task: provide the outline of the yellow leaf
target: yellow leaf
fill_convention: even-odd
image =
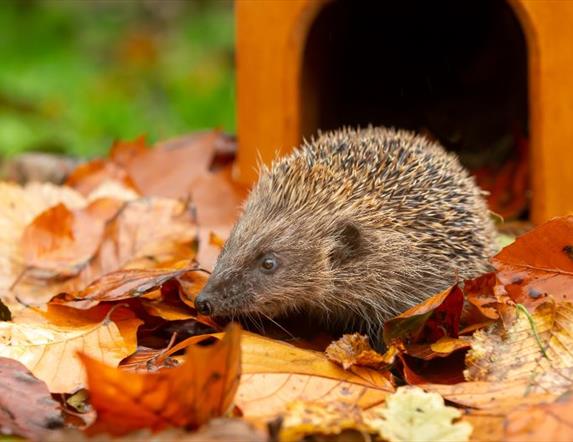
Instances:
[[[365,413],[365,423],[385,440],[392,442],[457,441],[457,442],[468,441],[473,427],[467,422],[452,423],[463,414],[456,408],[445,406],[443,398],[438,393],[427,393],[417,387],[408,386],[398,388],[395,394],[388,396],[385,406],[377,407]]]
[[[327,359],[323,353],[310,350],[301,349],[288,344],[249,333],[244,333],[241,344],[243,352],[243,376],[237,397],[237,403],[247,417],[261,419],[266,416],[275,416],[281,412],[288,403],[298,400],[306,402],[316,402],[325,403],[341,400],[355,404],[361,408],[366,408],[383,402],[386,395],[394,390],[389,373],[364,367],[352,366],[348,372]]]
[[[472,349],[467,353],[466,363],[468,367],[465,373],[466,379],[472,381],[482,381],[499,382],[524,380],[524,394],[551,392],[554,396],[558,396],[571,388],[573,375],[573,336],[570,332],[573,328],[573,304],[569,302],[557,303],[549,302],[540,305],[532,315],[533,327],[526,314],[518,310],[518,315],[514,324],[506,331],[500,323],[488,331],[480,330],[475,333],[471,341]]]

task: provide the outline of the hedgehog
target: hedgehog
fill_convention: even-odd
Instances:
[[[200,314],[232,318],[259,317],[271,319],[291,314],[300,314],[344,332],[357,331],[367,334],[377,341],[384,321],[464,278],[472,278],[488,270],[488,258],[495,252],[494,228],[481,190],[455,156],[437,143],[408,131],[370,127],[362,129],[347,128],[322,134],[287,156],[274,161],[270,168],[262,166],[258,181],[251,190],[239,218],[225,243],[207,283],[194,302]]]

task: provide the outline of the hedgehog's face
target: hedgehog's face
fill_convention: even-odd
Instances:
[[[329,270],[316,233],[312,234],[294,221],[289,222],[284,219],[273,221],[267,221],[265,225],[253,224],[249,218],[244,216],[239,222],[228,239],[207,284],[194,303],[201,314],[226,317],[241,316],[257,313],[266,316],[274,317],[288,310],[301,309],[307,303],[310,296],[314,299],[321,296],[328,279],[324,276]]]

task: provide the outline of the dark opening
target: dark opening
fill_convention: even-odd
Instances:
[[[462,162],[475,173],[481,185],[493,192],[490,204],[495,211],[516,205],[514,192],[520,193],[518,207],[510,208],[511,216],[523,215],[526,210],[527,178],[526,150],[528,129],[527,52],[525,38],[514,12],[506,2],[498,0],[424,2],[409,0],[398,2],[362,2],[338,0],[324,6],[310,29],[305,50],[302,80],[302,124],[304,137],[312,136],[319,130],[334,129],[343,126],[385,125],[420,131],[439,140],[446,147],[457,152]],[[520,172],[525,176],[520,184],[510,183],[501,193],[499,179],[502,173],[513,175]]]

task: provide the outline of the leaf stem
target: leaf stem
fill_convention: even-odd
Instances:
[[[516,304],[516,309],[524,314],[529,322],[531,328],[534,336],[543,356],[547,359],[549,359],[545,349],[538,334],[536,326],[532,316],[523,304]]]

